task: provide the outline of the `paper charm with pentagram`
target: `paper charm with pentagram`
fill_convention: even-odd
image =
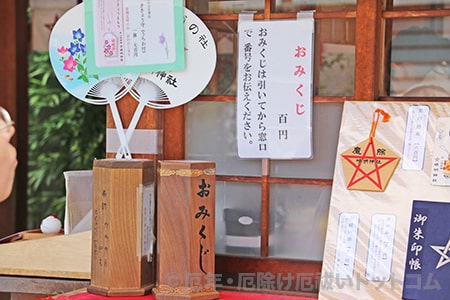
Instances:
[[[371,132],[369,138],[357,144],[341,154],[343,168],[347,189],[352,190],[383,192],[386,188],[399,162],[400,158],[391,150],[375,138],[375,134],[380,114],[383,116],[382,122],[388,122],[391,115],[380,109],[376,109],[373,115]]]

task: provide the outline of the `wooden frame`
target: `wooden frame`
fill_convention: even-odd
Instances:
[[[1,84],[4,95],[0,103],[8,108],[17,124],[17,132],[14,142],[18,148],[20,163],[17,172],[15,192],[10,200],[0,206],[0,227],[3,235],[26,228],[26,186],[27,170],[26,166],[27,140],[27,122],[26,118],[27,104],[26,86],[27,82],[27,47],[22,46],[27,44],[28,30],[26,23],[27,0],[6,0],[3,4],[1,23],[7,30],[2,36],[3,46],[0,55],[4,69]],[[340,18],[356,20],[356,50],[354,96],[330,97],[314,96],[314,103],[339,103],[348,100],[387,101],[413,101],[424,100],[413,97],[401,98],[381,95],[385,85],[385,50],[387,42],[384,36],[389,36],[389,26],[384,26],[392,20],[401,18],[439,17],[450,16],[450,9],[432,9],[421,7],[390,9],[393,1],[358,0],[354,11],[315,11],[315,19]],[[147,109],[137,128],[163,129],[163,152],[150,156],[151,159],[185,159],[185,106],[162,111]],[[261,238],[261,258],[256,261],[252,258],[239,257],[217,256],[217,273],[234,274],[246,270],[253,271],[270,270],[306,273],[320,272],[320,262],[287,261],[268,257],[268,238]],[[269,200],[268,196],[270,183],[286,183],[324,185],[330,186],[333,181],[303,178],[289,179],[272,177],[266,173],[261,177],[217,176],[217,180],[262,183],[262,221],[261,232],[267,237],[268,229]],[[273,13],[274,0],[265,0],[265,10],[255,15],[256,19],[284,19],[295,18],[297,12],[281,13]],[[200,96],[194,101],[214,101],[235,102],[235,96],[226,96]],[[229,15],[200,15],[203,20],[238,20],[236,13]],[[124,118],[130,117],[134,110],[131,99],[122,101],[121,113]],[[437,98],[429,97],[429,101],[450,101],[450,98]],[[271,162],[262,160],[263,169],[268,170]],[[107,127],[113,127],[112,117],[108,114]],[[311,296],[317,291],[308,291]]]

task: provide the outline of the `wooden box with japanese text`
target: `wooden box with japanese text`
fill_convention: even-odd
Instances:
[[[157,265],[156,269],[157,285],[153,290],[156,299],[172,300],[179,299],[217,299],[219,295],[215,288],[215,266],[214,262],[215,256],[215,163],[199,161],[159,161],[158,165],[157,206]]]
[[[93,171],[92,206],[92,245],[91,282],[87,290],[92,293],[107,296],[140,296],[150,293],[155,284],[154,241],[153,235],[154,201],[154,164],[152,160],[142,159],[124,160],[105,159],[94,161]]]

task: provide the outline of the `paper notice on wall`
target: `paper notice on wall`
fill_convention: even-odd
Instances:
[[[257,21],[249,20],[241,15],[238,27],[239,36],[238,57],[237,125],[238,155],[242,158],[301,159],[308,159],[312,157],[312,108],[313,46],[314,20],[311,13],[305,13],[296,20],[276,21]]]
[[[86,49],[88,57],[87,63],[92,72],[100,74],[112,74],[175,70],[179,70],[185,68],[184,53],[184,8],[182,0],[175,0],[171,1],[163,0],[84,0],[87,44]]]

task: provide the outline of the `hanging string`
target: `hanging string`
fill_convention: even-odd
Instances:
[[[389,121],[391,116],[388,113],[381,109],[376,109],[373,114],[372,121],[372,125],[370,133],[370,138],[371,138],[375,137],[376,129],[379,121],[380,115],[381,113],[382,117],[383,115],[382,122],[387,122]]]

